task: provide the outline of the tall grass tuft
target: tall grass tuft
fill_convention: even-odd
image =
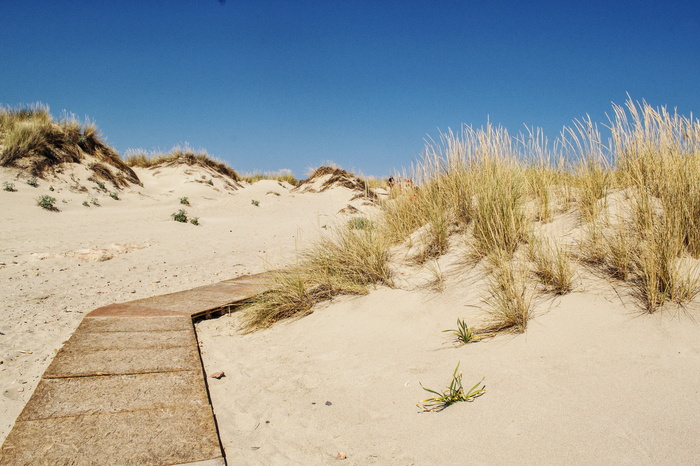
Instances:
[[[488,286],[486,300],[489,322],[483,327],[478,329],[476,333],[485,336],[498,332],[509,332],[520,333],[524,332],[532,313],[532,301],[527,292],[526,283],[526,272],[517,264],[513,263],[507,251],[501,250],[495,252],[488,257],[492,270],[487,280]]]
[[[284,270],[272,273],[268,291],[252,299],[245,307],[245,325],[250,330],[268,327],[277,321],[288,318],[304,316],[312,312],[313,305],[342,294],[366,294],[370,285],[379,284],[392,285],[392,272],[389,266],[389,244],[373,229],[354,229],[349,224],[335,229],[335,235],[321,238],[309,249],[300,253],[298,263]]]
[[[528,256],[534,267],[534,274],[548,290],[555,294],[561,295],[571,292],[573,285],[573,279],[574,271],[571,253],[567,249],[560,245],[549,239],[531,235],[528,241]]]

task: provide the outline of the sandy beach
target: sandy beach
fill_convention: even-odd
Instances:
[[[464,267],[463,245],[456,244],[436,262],[445,277],[442,291],[436,290],[425,267],[402,260],[403,249],[394,247],[395,287],[377,286],[366,296],[343,296],[315,307],[313,314],[252,333],[241,333],[240,314],[232,314],[196,324],[206,372],[225,371],[225,378],[207,380],[223,446],[230,464],[507,464],[698,464],[700,445],[694,440],[700,430],[700,346],[697,301],[645,315],[623,287],[578,266],[572,293],[559,297],[535,293],[534,316],[524,334],[502,336],[459,347],[445,330],[455,328],[458,317],[475,323],[483,320],[485,273],[479,266]],[[93,188],[88,193],[71,191],[67,175],[29,187],[15,170],[3,169],[0,181],[14,182],[17,192],[0,192],[4,213],[0,241],[0,280],[3,284],[2,319],[0,323],[0,440],[4,439],[50,361],[87,312],[100,306],[182,290],[276,267],[294,260],[298,251],[352,216],[339,212],[350,204],[371,217],[378,209],[340,185],[321,192],[293,190],[291,185],[271,180],[233,186],[205,168],[177,165],[158,169],[136,169],[142,184],[119,191],[119,201]],[[421,386],[443,391],[458,363],[469,388],[485,377],[486,393],[471,403],[458,403],[438,413],[422,411],[416,404],[429,395]],[[55,196],[59,213],[35,206],[40,194]],[[201,225],[173,222],[171,214],[182,208]],[[548,227],[555,230],[568,221],[565,213]],[[101,206],[81,204],[94,198]],[[187,196],[190,206],[179,204]]]

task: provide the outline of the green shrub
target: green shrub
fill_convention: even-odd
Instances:
[[[188,197],[184,197],[180,198],[180,204],[189,206],[190,204]]]
[[[32,177],[28,179],[26,183],[30,186],[34,187],[38,187],[38,182],[36,177]]]
[[[5,182],[4,181],[3,186],[4,191],[12,192],[16,192],[17,191],[15,187],[14,183],[9,182]]]
[[[90,206],[88,202],[86,201],[84,201],[83,200],[82,205],[88,207]]]
[[[253,205],[257,207],[259,206],[260,202],[256,200],[252,200],[251,203]]]
[[[171,215],[174,221],[185,223],[189,220],[188,219],[185,209],[181,209],[176,212],[172,214]]]
[[[97,198],[91,198],[91,201],[90,201],[92,205],[96,206],[100,206],[99,202]]]
[[[119,197],[117,192],[110,192],[110,197],[115,200],[119,200]]]
[[[199,222],[198,217],[193,217],[190,219],[190,223],[194,225],[199,225]]]
[[[47,210],[57,210],[55,206],[56,199],[50,196],[46,195],[41,195],[37,200],[37,205]]]

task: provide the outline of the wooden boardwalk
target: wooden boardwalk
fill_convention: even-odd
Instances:
[[[87,315],[44,373],[35,391],[0,449],[0,465],[34,465],[39,464],[64,465],[180,465],[189,464],[205,466],[226,464],[209,398],[193,320],[228,311],[231,306],[265,290],[265,273],[226,281],[185,291],[98,308]]]

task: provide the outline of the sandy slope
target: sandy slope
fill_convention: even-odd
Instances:
[[[471,464],[698,464],[700,421],[700,314],[696,301],[685,311],[668,308],[653,316],[642,315],[625,290],[579,270],[575,293],[559,298],[541,297],[536,300],[536,316],[525,334],[456,347],[443,329],[454,328],[458,316],[473,324],[483,317],[483,272],[479,267],[465,268],[459,246],[439,261],[447,277],[445,292],[435,292],[426,286],[432,275],[423,269],[397,264],[397,289],[381,288],[364,297],[344,297],[319,307],[313,315],[246,336],[239,333],[236,314],[197,324],[206,371],[225,371],[226,378],[208,380],[222,441],[231,464]],[[321,193],[294,193],[275,182],[262,182],[233,191],[209,173],[173,166],[166,170],[137,172],[144,185],[120,194],[120,202],[100,193],[101,207],[82,207],[81,202],[97,194],[72,193],[64,186],[50,194],[46,182],[35,189],[18,182],[19,193],[0,192],[4,220],[0,232],[0,281],[3,290],[0,326],[0,440],[6,435],[54,353],[88,311],[101,305],[165,293],[265,269],[265,261],[279,263],[337,219],[353,193],[340,187]],[[415,404],[428,395],[420,386],[443,390],[459,361],[468,386],[486,376],[487,393],[472,403],[459,403],[439,413],[423,413]],[[171,221],[182,196],[189,196],[188,214],[200,217],[201,227]],[[59,199],[60,214],[36,208],[34,198],[46,193]],[[369,210],[358,199],[352,205]],[[12,175],[3,171],[0,183]],[[339,451],[348,457],[337,461]]]
[[[262,181],[234,191],[212,172],[182,165],[159,170],[137,170],[144,187],[136,186],[119,193],[120,201],[95,189],[95,183],[87,182],[80,166],[73,176],[90,190],[86,193],[68,189],[73,184],[67,172],[62,180],[40,181],[37,188],[30,187],[11,170],[0,171],[0,181],[14,182],[17,192],[0,191],[2,222],[0,229],[0,313],[0,442],[4,439],[55,353],[88,311],[104,305],[172,292],[264,270],[267,263],[276,264],[293,257],[295,249],[311,238],[347,204],[354,193],[343,188],[316,194],[290,193],[290,186],[273,181]],[[169,215],[184,207],[189,215],[199,217],[200,226],[174,222]],[[50,212],[36,206],[36,198],[43,194],[55,196],[60,212]],[[84,207],[81,202],[97,198],[100,206]],[[190,207],[180,205],[180,197],[189,197]],[[361,201],[353,201],[353,205],[363,209]],[[258,206],[251,205],[252,200],[260,201]]]
[[[331,464],[339,451],[348,456],[344,463],[393,465],[462,464],[697,464],[700,448],[696,438],[700,428],[700,328],[684,314],[671,311],[652,316],[639,316],[631,302],[623,303],[610,285],[590,277],[579,281],[579,291],[556,300],[541,300],[537,306],[539,315],[523,335],[501,337],[456,348],[442,330],[454,327],[458,316],[473,322],[479,318],[481,299],[478,271],[449,284],[445,292],[381,288],[367,297],[343,298],[308,317],[250,335],[234,335],[235,317],[204,322],[198,325],[207,370],[225,370],[227,377],[209,384],[226,454],[243,464]],[[487,393],[472,403],[458,403],[439,413],[423,413],[415,404],[428,396],[420,385],[441,390],[447,386],[459,361],[468,387],[486,376]]]

